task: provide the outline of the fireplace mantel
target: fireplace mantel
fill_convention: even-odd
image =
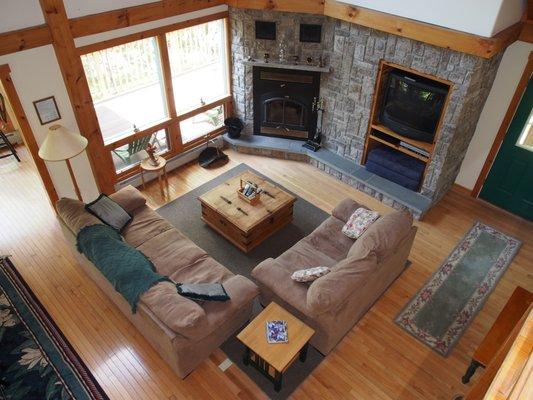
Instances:
[[[332,67],[322,67],[304,64],[292,64],[286,63],[268,62],[252,60],[243,61],[244,66],[245,65],[281,69],[299,70],[306,71],[315,72],[328,73],[332,72]]]

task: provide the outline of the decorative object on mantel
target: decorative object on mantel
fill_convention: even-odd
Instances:
[[[36,111],[41,125],[44,125],[62,119],[54,96],[50,96],[33,102]]]
[[[278,46],[278,59],[280,63],[286,63],[287,61],[286,46],[287,48],[286,43],[284,39],[281,39]]]
[[[282,69],[297,70],[315,72],[328,73],[332,73],[332,68],[327,66],[308,65],[307,63],[294,62],[292,63],[287,63],[271,62],[270,60],[262,61],[257,60],[253,58],[249,58],[248,60],[242,61],[244,65],[275,68]]]
[[[477,221],[436,272],[397,316],[395,322],[416,338],[443,356],[447,356],[479,311],[520,248],[520,241]]]
[[[264,63],[269,63],[270,56],[269,53],[264,53]]]
[[[317,124],[316,131],[312,139],[308,140],[307,142],[303,144],[303,147],[311,150],[315,152],[319,150],[321,146],[321,140],[323,123],[324,113],[325,112],[324,105],[324,98],[315,99],[312,106],[313,110],[317,112]]]
[[[73,133],[61,125],[53,125],[49,127],[49,131],[38,152],[40,158],[46,161],[54,162],[65,161],[72,181],[77,198],[81,201],[82,197],[71,165],[70,160],[83,152],[88,144],[88,140],[84,137],[78,134]]]
[[[157,146],[151,143],[147,143],[145,149],[145,150],[149,157],[150,161],[151,164],[155,167],[156,167],[160,164],[159,158],[156,154]]]

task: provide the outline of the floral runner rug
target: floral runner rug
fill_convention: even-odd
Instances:
[[[516,254],[521,244],[519,240],[508,236],[480,222],[477,221],[440,267],[398,315],[395,322],[419,340],[442,355],[447,356],[481,308]]]
[[[0,399],[19,400],[42,399],[108,400],[107,396],[51,318],[20,275],[9,258],[0,256]]]

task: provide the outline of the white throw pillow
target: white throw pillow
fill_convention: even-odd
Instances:
[[[358,208],[350,217],[344,226],[343,225],[342,231],[345,235],[353,239],[359,238],[369,226],[379,218],[379,214],[375,211],[370,210],[363,208]]]
[[[321,266],[317,267],[306,269],[296,271],[292,274],[291,279],[298,282],[310,282],[315,280],[320,277],[325,275],[331,271],[328,267]]]

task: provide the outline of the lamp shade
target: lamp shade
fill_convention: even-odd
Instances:
[[[88,142],[86,138],[78,134],[73,133],[61,125],[50,126],[49,131],[45,139],[40,148],[38,153],[41,158],[46,161],[63,161],[74,157],[84,151],[87,146]]]

